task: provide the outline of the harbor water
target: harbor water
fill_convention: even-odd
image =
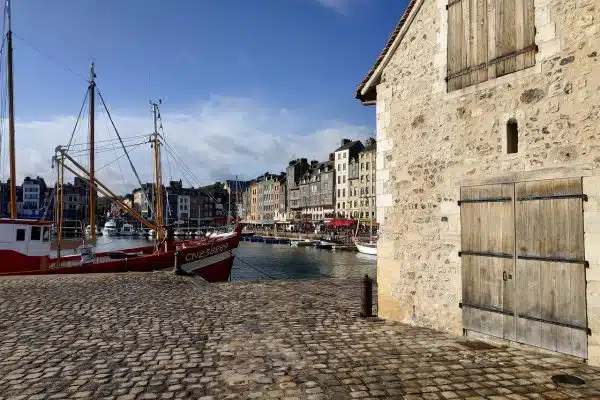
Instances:
[[[232,280],[308,279],[333,278],[359,278],[366,274],[374,278],[376,274],[376,257],[349,251],[335,251],[310,247],[294,247],[287,244],[273,244],[240,242],[232,272]],[[143,239],[137,239],[121,237],[111,237],[99,236],[96,243],[96,251],[100,252],[148,245],[154,242]]]

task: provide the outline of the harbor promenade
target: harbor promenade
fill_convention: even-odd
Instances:
[[[281,281],[208,284],[192,278],[159,273],[83,275],[0,278],[0,399],[204,399],[459,399],[545,399],[600,398],[600,370],[564,358],[508,347],[465,342],[464,338],[427,329],[374,319],[366,320],[358,317],[361,285],[359,280]],[[579,386],[553,384],[551,377],[557,374],[576,375],[586,383]]]

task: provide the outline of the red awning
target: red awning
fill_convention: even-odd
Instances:
[[[349,227],[358,223],[354,220],[350,219],[333,219],[329,221],[327,225],[330,227]]]

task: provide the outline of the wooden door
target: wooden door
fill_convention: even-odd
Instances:
[[[514,184],[461,187],[461,250],[460,254],[462,261],[462,308],[463,328],[511,340],[515,340],[514,304],[515,282],[513,278],[515,265]]]
[[[517,252],[516,271],[516,341],[587,359],[586,281],[585,274],[586,263],[584,257],[583,202],[582,182],[581,178],[516,183],[516,248]]]

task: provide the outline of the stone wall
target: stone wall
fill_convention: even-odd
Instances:
[[[536,0],[536,43],[540,48],[534,67],[454,92],[445,93],[447,24],[446,0],[423,0],[397,51],[384,69],[377,91],[377,219],[381,224],[378,254],[379,315],[417,325],[461,333],[460,304],[461,299],[460,248],[460,220],[457,202],[461,183],[505,177],[509,179],[599,175],[600,153],[600,0]],[[599,284],[600,253],[587,255],[596,267],[588,270],[588,302],[591,328],[600,333]],[[519,152],[506,155],[506,121],[516,119],[519,129]],[[586,252],[591,248],[590,241],[600,239],[600,208],[597,223],[586,217]],[[600,354],[591,347],[600,345],[590,336],[590,357],[595,354],[593,363],[600,364]],[[587,204],[588,210],[599,202]]]

